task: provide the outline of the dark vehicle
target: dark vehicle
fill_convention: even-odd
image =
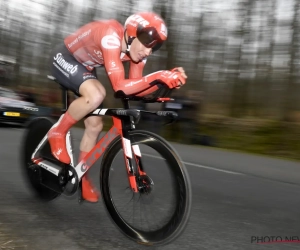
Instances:
[[[14,123],[23,124],[29,120],[39,109],[35,104],[31,102],[23,101],[21,97],[17,93],[12,90],[5,88],[0,87],[0,123]]]

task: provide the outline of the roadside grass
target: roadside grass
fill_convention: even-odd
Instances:
[[[200,124],[198,130],[198,134],[207,136],[213,139],[214,143],[214,147],[231,150],[269,156],[294,160],[300,160],[300,124],[294,123],[288,123],[271,120],[266,120],[251,118],[246,118],[240,119],[225,117],[205,117]],[[171,126],[167,126],[163,127],[161,135],[168,140],[181,143],[184,142],[183,137],[180,132],[180,122]],[[104,117],[104,127],[103,131],[108,131],[112,124],[112,120],[108,117]],[[84,124],[81,120],[76,126],[77,127],[84,128]]]
[[[209,119],[203,121],[199,130],[200,134],[204,134],[210,136],[216,140],[216,147],[236,150],[246,152],[272,156],[297,160],[300,160],[300,125],[295,123],[288,123],[270,120],[242,119],[234,119],[226,118],[226,119],[215,121],[217,120]]]

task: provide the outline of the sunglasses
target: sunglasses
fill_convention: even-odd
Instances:
[[[154,27],[146,27],[146,28],[141,25],[138,25],[137,32],[137,37],[140,42],[147,48],[152,48],[152,52],[156,51],[157,50],[162,46],[163,42],[160,37],[157,31]]]

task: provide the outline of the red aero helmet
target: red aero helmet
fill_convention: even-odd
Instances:
[[[166,25],[164,21],[158,14],[151,12],[141,12],[132,15],[126,19],[125,26],[126,30],[129,37],[136,37],[145,47],[150,48],[154,51],[160,48],[163,43],[167,38],[167,29]]]

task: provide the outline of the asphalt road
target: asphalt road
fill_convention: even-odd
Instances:
[[[174,242],[162,247],[148,247],[139,245],[131,241],[122,235],[109,218],[102,201],[96,204],[78,204],[76,198],[61,197],[50,203],[42,204],[33,199],[31,192],[27,189],[20,171],[19,155],[21,138],[24,131],[18,128],[0,127],[0,134],[1,142],[0,153],[1,160],[0,172],[0,249],[74,250],[93,249],[157,249],[168,250],[179,249],[183,250],[206,249],[299,249],[300,239],[300,163],[209,148],[174,144],[186,165],[190,176],[193,194],[193,204],[189,223],[183,234]],[[98,183],[99,168],[93,167],[94,182]],[[77,146],[82,132],[77,129],[74,131]],[[272,240],[299,240],[292,242],[268,242]]]

